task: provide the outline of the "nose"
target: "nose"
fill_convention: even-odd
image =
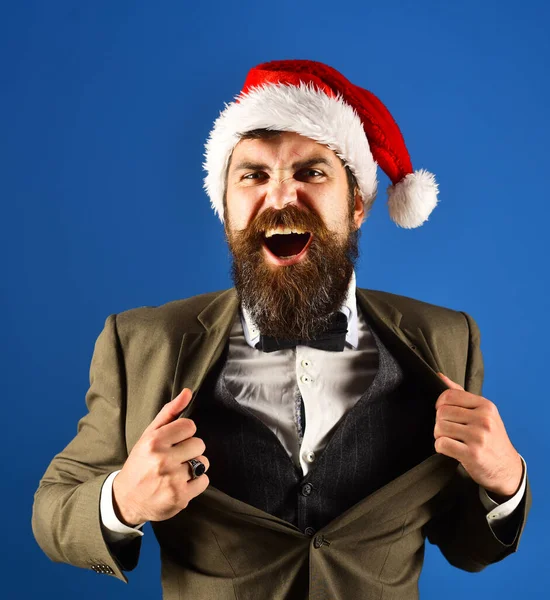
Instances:
[[[297,201],[297,190],[299,182],[295,180],[292,176],[282,176],[278,177],[274,175],[269,182],[266,193],[265,201],[270,206],[277,209],[281,209],[288,204]]]

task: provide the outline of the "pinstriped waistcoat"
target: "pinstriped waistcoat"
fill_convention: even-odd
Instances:
[[[237,402],[225,383],[224,370],[228,352],[228,344],[201,387],[192,417],[197,425],[197,435],[204,440],[211,465],[208,473],[212,485],[231,496],[291,523],[311,535],[365,497],[433,454],[433,432],[435,412],[430,404],[417,397],[412,381],[369,325],[378,349],[378,369],[370,384],[357,402],[336,425],[327,444],[304,477],[300,466],[296,465],[273,432],[261,420]]]

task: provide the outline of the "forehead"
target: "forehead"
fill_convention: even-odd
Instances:
[[[306,159],[312,156],[321,156],[329,161],[332,165],[337,166],[341,162],[334,152],[326,146],[294,132],[284,132],[274,137],[266,139],[243,139],[238,142],[233,151],[231,165],[235,164],[237,159],[243,159],[260,160],[274,162],[290,160],[294,161]]]

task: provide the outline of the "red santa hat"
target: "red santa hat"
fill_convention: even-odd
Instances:
[[[325,145],[336,153],[352,171],[356,178],[367,216],[376,196],[377,184],[376,167],[380,166],[392,183],[388,188],[388,202],[390,217],[399,227],[412,228],[422,226],[437,204],[438,186],[433,175],[422,169],[414,171],[402,134],[388,110],[374,94],[351,83],[336,70],[320,62],[305,60],[282,60],[260,64],[249,71],[241,93],[221,112],[214,125],[206,144],[204,168],[207,173],[203,183],[214,210],[223,223],[223,198],[225,190],[225,176],[232,151],[244,133],[257,129],[292,131]]]

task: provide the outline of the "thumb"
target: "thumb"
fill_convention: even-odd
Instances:
[[[177,419],[185,408],[187,407],[193,396],[192,391],[188,388],[184,388],[173,400],[165,404],[147,428],[149,430],[155,430]]]
[[[464,388],[450,379],[450,378],[440,372],[437,372],[438,376],[452,389],[458,389],[464,391]]]

